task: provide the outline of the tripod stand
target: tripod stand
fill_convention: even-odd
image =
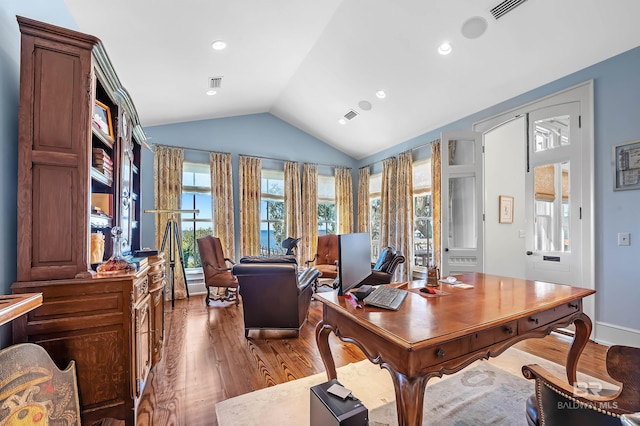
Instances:
[[[171,289],[171,300],[173,309],[175,302],[175,278],[176,256],[176,250],[178,254],[185,284],[186,296],[190,298],[188,286],[186,279],[186,273],[183,256],[181,235],[175,215],[179,213],[199,213],[199,210],[145,210],[145,213],[169,213],[161,245],[160,251],[164,252],[168,240],[169,248],[169,261]]]

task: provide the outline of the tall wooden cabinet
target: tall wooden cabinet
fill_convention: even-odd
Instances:
[[[18,16],[21,38],[20,91],[18,166],[17,282],[11,287],[14,293],[43,292],[43,305],[13,323],[14,342],[35,342],[45,347],[60,368],[72,360],[76,361],[83,425],[105,417],[121,418],[129,425],[135,425],[135,409],[150,370],[161,357],[164,323],[163,291],[165,280],[163,256],[150,257],[136,272],[105,276],[95,273],[95,267],[112,255],[111,229],[118,225],[123,231],[122,250],[125,254],[140,248],[140,149],[146,142],[133,102],[117,76],[101,42],[95,37]],[[105,235],[103,256],[91,256],[91,233]]]

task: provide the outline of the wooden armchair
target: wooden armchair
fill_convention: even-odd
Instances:
[[[205,278],[205,286],[207,289],[207,295],[205,301],[208,306],[212,298],[211,293],[211,288],[215,289],[214,299],[228,301],[234,300],[237,306],[239,302],[237,295],[238,282],[231,272],[231,267],[236,263],[232,260],[224,256],[222,245],[219,237],[207,236],[196,239],[198,246],[204,274]],[[223,294],[219,295],[219,289],[223,289]]]
[[[529,379],[535,379],[535,392],[527,402],[526,416],[528,425],[532,426],[545,425],[560,425],[564,426],[579,425],[621,425],[620,415],[640,412],[640,348],[624,346],[611,346],[607,352],[606,361],[607,372],[612,379],[621,383],[620,389],[616,391],[604,390],[596,383],[587,383],[586,387],[576,387],[553,375],[545,369],[536,364],[523,366],[522,371],[524,376]]]
[[[338,258],[338,235],[334,234],[326,234],[318,237],[317,248],[314,258],[306,261],[304,265],[308,266],[312,263],[315,268],[319,271],[322,278],[336,278],[338,275],[338,268],[337,264]]]
[[[82,425],[76,374],[75,362],[71,361],[65,370],[59,370],[45,349],[37,344],[29,343],[21,343],[0,350],[0,424],[14,425],[23,424],[44,425],[49,424]],[[119,425],[124,425],[124,421],[109,418],[93,424],[94,426]]]

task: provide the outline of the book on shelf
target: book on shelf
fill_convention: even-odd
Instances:
[[[155,256],[158,254],[158,250],[142,249],[144,250],[137,250],[132,253],[136,257],[148,257]]]

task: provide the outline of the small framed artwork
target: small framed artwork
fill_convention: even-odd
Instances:
[[[510,196],[504,196],[500,195],[499,198],[499,223],[506,223],[510,224],[513,223],[513,215],[514,201],[514,197]]]
[[[114,136],[113,131],[111,112],[109,107],[96,99],[94,107],[94,113],[92,119],[93,124],[106,136],[113,141]]]
[[[614,171],[613,169],[614,190],[640,189],[640,140],[620,144],[613,146],[613,155]]]

